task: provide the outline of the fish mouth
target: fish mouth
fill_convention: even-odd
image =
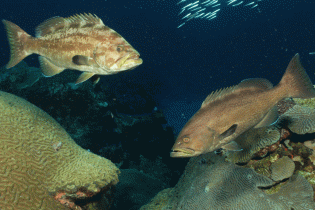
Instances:
[[[143,60],[141,59],[139,54],[137,53],[131,53],[127,54],[124,58],[123,56],[119,62],[120,63],[119,66],[120,68],[124,66],[130,66],[130,68],[137,66],[143,63]]]
[[[191,157],[196,156],[202,153],[197,151],[196,151],[192,149],[184,148],[182,149],[173,149],[170,154],[171,157]]]

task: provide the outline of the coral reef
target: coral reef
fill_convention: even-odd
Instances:
[[[62,127],[52,118],[49,115],[25,100],[5,92],[0,92],[0,134],[1,148],[0,159],[1,165],[0,172],[0,209],[12,209],[16,210],[23,209],[27,206],[31,209],[80,209],[87,206],[88,204],[96,194],[109,192],[114,185],[118,182],[119,169],[110,161],[85,150],[76,144]],[[109,210],[109,206],[103,208]]]
[[[290,130],[294,133],[299,134],[314,133],[315,131],[315,109],[313,108],[303,106],[299,105],[295,105],[281,116],[279,120],[280,121],[287,121],[287,125]]]
[[[247,162],[253,157],[255,153],[257,153],[260,149],[273,144],[279,141],[280,139],[280,132],[278,128],[274,126],[269,126],[271,127],[265,127],[259,128],[257,129],[253,128],[247,131],[242,135],[235,139],[235,140],[240,146],[243,150],[239,152],[232,151],[228,152],[227,153],[227,159],[232,162],[236,163]]]
[[[76,85],[73,83],[79,76],[73,71],[65,71],[53,77],[46,78],[42,78],[40,69],[28,67],[26,63],[22,61],[17,65],[9,70],[5,69],[4,67],[0,69],[0,90],[12,93],[23,98],[37,106],[46,112],[65,128],[72,138],[81,146],[97,154],[101,154],[101,149],[108,146],[121,144],[125,152],[138,159],[139,154],[154,158],[161,153],[156,150],[148,152],[144,155],[142,148],[146,146],[153,148],[161,147],[159,140],[163,138],[166,143],[165,147],[171,147],[174,136],[172,129],[166,125],[166,121],[164,115],[157,107],[152,97],[148,96],[145,91],[141,91],[142,95],[127,94],[133,90],[119,90],[106,83],[99,83],[95,87],[91,81]],[[120,161],[127,166],[131,156]],[[23,89],[20,89],[20,84],[28,83]],[[164,154],[168,154],[168,151],[163,149]],[[105,137],[100,139],[100,135]],[[29,83],[25,81],[34,81]],[[142,132],[149,130],[151,132]]]
[[[291,98],[286,98],[278,102],[276,106],[277,106],[277,110],[279,115],[281,115],[285,113],[285,112],[291,108],[296,104],[294,100]]]
[[[270,168],[271,170],[271,179],[275,181],[280,181],[290,177],[293,175],[295,169],[295,165],[293,161],[287,156],[285,156],[272,163]]]
[[[229,152],[223,151],[217,154],[211,153],[197,157],[191,158],[180,180],[174,188],[163,190],[149,203],[140,209],[159,209],[163,210],[170,209],[264,209],[315,209],[314,195],[315,183],[315,129],[314,116],[315,100],[299,101],[286,99],[278,103],[278,112],[280,116],[277,122],[270,126],[262,128],[250,130],[235,140],[244,149],[239,152]]]
[[[174,189],[172,188],[168,188],[159,192],[149,203],[141,207],[140,210],[161,210],[171,209],[171,207],[167,207],[167,204],[169,201],[170,196],[172,196]]]
[[[235,140],[244,149],[239,152],[222,152],[218,154],[209,154],[191,158],[182,177],[175,187],[167,189],[180,173],[177,166],[184,164],[189,160],[170,159],[164,158],[169,156],[167,148],[171,148],[174,138],[172,129],[166,126],[166,121],[162,111],[157,108],[150,96],[134,95],[125,90],[123,94],[115,92],[107,85],[93,85],[90,81],[77,85],[68,82],[77,80],[75,72],[66,71],[52,78],[43,78],[37,68],[29,68],[23,61],[19,65],[9,70],[1,69],[0,82],[0,89],[11,92],[28,100],[41,108],[55,119],[68,131],[69,135],[49,116],[24,100],[3,92],[0,97],[0,139],[3,151],[0,155],[0,161],[4,163],[0,175],[0,209],[21,209],[27,205],[32,209],[44,209],[47,205],[51,209],[109,209],[138,209],[159,191],[155,198],[140,209],[252,209],[255,205],[267,209],[314,209],[315,170],[315,125],[313,121],[315,103],[313,99],[299,100],[286,99],[279,102],[277,106],[280,117],[276,123],[268,127],[249,130]],[[112,161],[113,163],[92,153],[96,153]],[[123,172],[118,176],[118,166]],[[83,150],[75,142],[90,151]]]
[[[104,77],[101,82],[94,86],[91,80],[78,85],[73,84],[78,76],[76,71],[65,71],[53,77],[43,77],[39,68],[28,67],[23,61],[11,69],[0,68],[0,90],[12,93],[23,98],[42,109],[57,121],[67,132],[77,144],[91,152],[86,154],[97,154],[110,160],[120,168],[137,169],[148,176],[160,181],[156,188],[160,190],[166,186],[175,185],[187,161],[176,161],[170,158],[168,149],[172,146],[174,139],[173,129],[167,126],[163,112],[157,108],[153,98],[137,85],[130,85],[126,88],[118,87],[122,76]],[[115,199],[116,203],[121,203],[128,196],[129,204],[137,203],[143,205],[136,196],[132,196],[132,192],[128,194],[120,193],[118,189]],[[80,197],[66,192],[60,192],[56,199],[69,205],[69,197],[75,199]],[[99,202],[94,204],[93,209],[104,209],[101,204],[111,203],[106,196],[98,196]],[[60,152],[64,147],[63,141],[54,141],[51,146],[54,152]],[[83,203],[89,198],[81,199]],[[147,194],[146,197],[151,196],[154,194]],[[163,156],[163,160],[158,158]],[[92,208],[91,203],[88,208]]]
[[[205,209],[209,210],[214,209],[276,209],[282,210],[287,209],[311,209],[315,208],[315,204],[313,200],[314,193],[312,187],[303,176],[299,175],[292,176],[285,184],[280,187],[277,192],[270,193],[263,190],[275,186],[277,184],[267,177],[257,173],[254,170],[238,166],[232,163],[226,162],[224,157],[211,153],[191,158],[186,168],[185,172],[178,183],[173,190],[163,191],[163,194],[167,192],[169,197],[168,202],[164,200],[166,196],[159,195],[147,205],[141,208],[141,210],[148,209],[153,209],[153,205],[160,202],[156,199],[161,199],[164,205],[154,209]]]
[[[314,108],[315,106],[315,98],[304,99],[298,98],[294,98],[293,100],[295,104],[300,105],[305,107]],[[315,85],[314,86],[315,88]]]

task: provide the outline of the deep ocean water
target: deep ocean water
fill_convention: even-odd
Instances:
[[[52,202],[60,202],[67,209],[152,209],[231,209],[240,203],[246,203],[240,209],[248,209],[247,201],[255,194],[263,198],[259,201],[263,206],[267,203],[276,209],[314,209],[315,166],[314,149],[314,121],[306,116],[312,116],[315,106],[313,101],[282,101],[278,106],[278,111],[281,115],[293,106],[309,107],[283,116],[284,121],[273,127],[267,127],[267,134],[247,133],[245,138],[253,138],[255,148],[241,157],[234,154],[223,153],[214,158],[210,154],[195,158],[170,158],[170,152],[177,135],[188,120],[200,107],[202,102],[212,91],[237,84],[244,79],[259,77],[269,79],[274,85],[279,82],[290,60],[296,53],[300,54],[302,64],[314,84],[315,78],[314,68],[315,64],[315,2],[310,0],[272,1],[268,0],[254,1],[228,1],[158,0],[154,1],[140,0],[128,1],[124,0],[32,1],[17,0],[1,2],[0,17],[14,23],[34,37],[36,26],[54,16],[68,17],[76,14],[87,13],[95,14],[103,20],[104,24],[121,34],[140,54],[144,63],[132,70],[113,75],[103,76],[96,86],[90,81],[75,86],[79,72],[67,70],[53,77],[42,77],[37,55],[31,55],[11,69],[4,69],[10,58],[10,49],[5,30],[1,24],[0,90],[21,97],[46,112],[60,124],[76,143],[84,149],[111,161],[120,171],[118,184],[98,189],[102,192],[92,193],[83,187],[70,192],[62,188],[52,197]],[[229,177],[242,177],[233,186],[248,181],[248,185],[242,185],[243,195],[234,199],[233,195],[241,193],[236,190],[231,193],[222,193],[223,199],[214,196],[213,192],[220,193],[216,186],[216,182],[233,179]],[[20,207],[23,202],[13,201],[4,183],[0,181],[0,209],[40,209],[34,206]],[[7,160],[0,155],[0,178],[14,182],[14,178],[4,178]],[[221,207],[207,207],[207,203],[196,205],[209,189],[212,194],[208,201]],[[296,191],[299,200],[295,203],[290,203],[295,194],[285,194],[289,190]],[[0,142],[4,139],[6,127],[0,123]],[[282,176],[281,168],[291,166],[291,172]],[[276,130],[277,136],[269,140],[270,129]],[[207,176],[222,176],[222,179],[208,181]],[[261,144],[260,137],[268,138],[268,142]],[[230,163],[223,163],[222,158],[225,154]],[[289,157],[289,162],[282,163],[283,157]],[[281,174],[281,178],[274,180],[275,174]],[[60,146],[54,146],[54,151],[59,151]],[[227,168],[225,172],[220,172],[220,168]],[[223,190],[229,189],[225,183]],[[300,124],[306,127],[293,127]],[[198,189],[193,192],[189,187]],[[2,150],[6,151],[7,147],[3,146]],[[298,195],[299,190],[305,192]],[[253,177],[250,182],[248,176]],[[50,209],[42,206],[41,209]]]

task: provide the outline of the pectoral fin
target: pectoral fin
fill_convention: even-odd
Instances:
[[[61,72],[66,68],[63,68],[55,65],[52,63],[46,58],[42,56],[39,56],[39,59],[40,67],[44,76],[48,77],[53,76],[60,73]]]
[[[277,108],[275,105],[274,107],[270,109],[270,110],[266,115],[254,128],[258,128],[268,126],[275,122],[276,121],[278,117],[278,113]]]
[[[89,66],[93,65],[93,58],[87,56],[81,55],[76,55],[72,57],[72,62],[77,65],[85,65]]]
[[[229,142],[231,143],[226,144],[223,146],[222,147],[223,149],[231,151],[240,151],[244,150],[234,141]]]
[[[87,72],[85,72],[81,74],[77,80],[75,84],[78,84],[84,82],[95,75],[95,73]]]
[[[221,134],[220,135],[220,139],[222,139],[222,140],[227,137],[233,134],[234,133],[235,133],[237,126],[237,124],[233,124],[232,126]]]

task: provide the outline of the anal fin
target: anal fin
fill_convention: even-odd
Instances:
[[[57,66],[52,63],[46,58],[43,56],[39,56],[39,60],[41,69],[44,76],[49,77],[53,76],[62,72],[65,68],[60,68],[62,67]]]
[[[78,84],[84,82],[95,75],[95,73],[87,72],[85,72],[81,74],[77,80],[75,84]]]
[[[100,80],[100,76],[98,75],[94,75],[91,79],[94,85],[96,85]]]

